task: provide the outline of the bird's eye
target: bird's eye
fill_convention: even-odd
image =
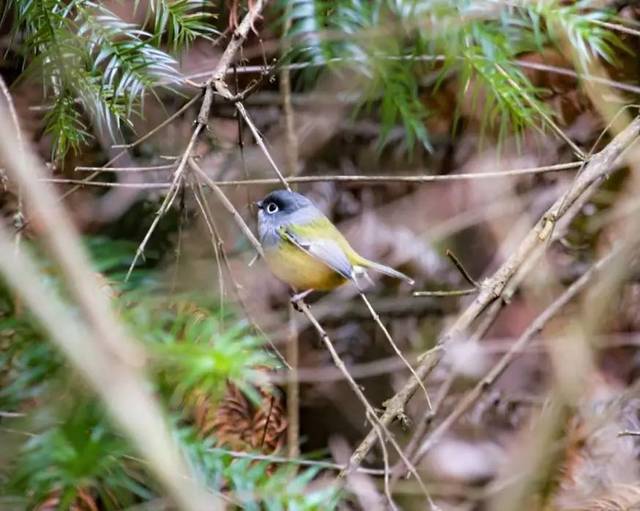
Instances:
[[[267,213],[272,214],[276,213],[279,209],[276,203],[270,202],[266,207],[266,209]]]

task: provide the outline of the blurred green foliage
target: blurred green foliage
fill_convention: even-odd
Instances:
[[[224,490],[231,503],[242,509],[299,510],[331,509],[340,497],[332,485],[310,490],[307,484],[318,475],[314,469],[300,472],[287,466],[272,467],[266,462],[235,458],[224,449],[213,449],[215,438],[203,435],[194,428],[188,397],[196,393],[206,396],[214,404],[223,394],[230,381],[254,400],[261,398],[255,386],[264,383],[264,372],[257,369],[277,367],[278,363],[263,347],[263,340],[251,334],[246,324],[233,316],[226,307],[224,316],[213,298],[189,295],[172,295],[162,291],[149,269],[134,273],[135,288],[124,287],[118,278],[130,262],[133,246],[128,242],[96,238],[86,242],[95,264],[110,284],[106,290],[114,294],[113,305],[136,338],[145,345],[150,355],[149,373],[156,393],[164,404],[175,436],[194,472],[214,491]],[[89,499],[101,509],[114,510],[161,497],[162,493],[148,472],[146,465],[105,415],[100,404],[65,362],[27,311],[20,310],[10,292],[0,286],[0,427],[0,449],[4,450],[0,464],[0,502],[19,502],[17,509],[30,509],[44,502],[54,503],[65,510],[82,499]],[[49,271],[51,286],[60,287],[55,270]]]
[[[380,112],[381,129],[380,142],[382,146],[388,141],[392,129],[399,123],[404,127],[404,142],[410,151],[417,142],[429,151],[432,143],[424,122],[430,115],[426,91],[435,91],[446,81],[454,78],[458,92],[458,105],[470,98],[473,105],[482,112],[483,128],[496,130],[500,141],[507,136],[522,134],[526,128],[544,129],[553,113],[544,102],[546,91],[534,86],[518,64],[517,59],[527,54],[548,48],[566,55],[565,36],[575,53],[581,72],[588,61],[600,57],[613,64],[616,49],[624,48],[615,34],[600,23],[613,19],[613,14],[595,2],[587,0],[571,3],[549,0],[534,2],[507,2],[464,0],[372,0],[280,0],[280,7],[289,26],[288,35],[292,49],[288,59],[311,66],[302,73],[306,81],[314,82],[322,68],[337,71],[347,67],[361,75],[368,88],[360,103]]]

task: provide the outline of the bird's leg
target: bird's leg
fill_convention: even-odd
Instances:
[[[293,306],[298,312],[302,312],[299,303],[301,301],[312,292],[315,290],[313,289],[307,289],[307,290],[293,295],[290,300]]]
[[[362,292],[362,289],[358,280],[358,279],[362,277],[373,287],[374,283],[368,273],[363,267],[359,266],[355,266],[353,270],[353,275],[352,279],[355,285],[360,292]]]

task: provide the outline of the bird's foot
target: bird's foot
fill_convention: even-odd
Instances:
[[[308,289],[308,290],[298,293],[294,294],[290,299],[291,303],[296,311],[301,312],[302,312],[301,305],[300,307],[300,302],[313,291],[313,289]]]

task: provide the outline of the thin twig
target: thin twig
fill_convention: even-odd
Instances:
[[[287,190],[291,191],[290,185],[279,169],[267,148],[262,137],[250,117],[243,104],[237,101],[236,107],[239,112],[250,129],[256,142],[264,154],[277,176],[280,182]]]
[[[446,250],[446,255],[452,262],[456,268],[467,282],[472,286],[477,289],[480,287],[479,283],[473,279],[462,263],[453,252],[449,249]]]
[[[364,394],[349,372],[344,363],[336,351],[331,340],[326,332],[313,315],[307,304],[302,300],[298,300],[297,305],[315,329],[331,356],[335,365],[344,375],[347,381],[362,404],[365,407],[367,420],[371,423],[372,429],[377,438],[383,431],[386,438],[392,445],[420,486],[432,510],[437,510],[438,508],[432,500],[426,487],[421,477],[413,465],[406,457],[398,444],[387,428],[387,425],[381,423],[379,418]],[[356,468],[349,465],[339,474],[348,474]]]
[[[303,466],[315,467],[323,469],[338,471],[343,469],[345,465],[325,461],[311,460],[299,458],[294,458],[272,455],[267,455],[242,451],[235,451],[222,448],[212,447],[208,451],[219,454],[227,455],[234,458],[261,461],[266,461],[270,463],[289,464]],[[384,475],[384,469],[366,468],[361,468],[357,471],[369,475],[380,476]]]
[[[609,175],[619,157],[636,139],[640,131],[640,118],[636,118],[624,131],[617,136],[600,152],[594,155],[566,192],[553,204],[535,225],[512,254],[493,275],[482,283],[480,292],[471,304],[460,314],[455,322],[439,338],[438,345],[445,345],[452,339],[462,338],[475,319],[482,314],[490,304],[499,299],[514,275],[527,263],[537,259],[548,244],[548,239],[552,234],[554,225],[565,216],[569,218],[578,212],[572,211],[571,215],[567,214],[573,204],[580,199],[593,193],[597,184]],[[403,413],[405,405],[414,393],[418,385],[416,378],[412,377],[405,384],[386,404],[385,412],[380,418],[380,422],[386,426],[396,417]],[[357,467],[376,442],[376,432],[371,430],[352,455],[349,467]],[[442,351],[437,351],[424,357],[416,369],[420,380],[424,380],[442,358]]]
[[[583,166],[585,162],[572,162],[547,166],[489,172],[467,173],[436,175],[332,175],[306,176],[295,176],[287,178],[287,182],[291,184],[298,183],[334,182],[377,184],[394,183],[398,182],[420,184],[435,182],[486,179],[495,179],[527,175],[542,174],[571,170]],[[171,187],[172,182],[158,183],[117,183],[58,178],[43,178],[48,182],[63,184],[75,184],[93,186],[142,188],[149,189],[165,189]],[[283,182],[278,178],[253,179],[213,181],[218,187],[267,185],[279,184]],[[103,169],[105,172],[110,169]]]
[[[360,291],[359,293],[362,299],[370,313],[374,321],[379,327],[389,343],[397,355],[417,380],[419,378],[411,364],[406,358],[393,339],[385,325],[382,322],[379,316],[364,293]],[[423,391],[426,401],[428,409],[432,409],[432,404],[426,387],[422,381],[418,382]]]
[[[171,207],[181,187],[183,176],[187,161],[192,152],[198,137],[205,125],[198,123],[192,134],[189,142],[174,173],[173,179],[166,195],[143,239],[137,247],[136,252],[127,272],[125,279],[127,281],[136,265],[138,260],[143,254],[147,244],[161,219]]]
[[[108,168],[91,166],[79,166],[75,167],[74,171],[79,172],[106,172],[115,173],[138,172],[144,172],[160,170],[167,170],[175,167],[175,163],[169,164],[127,167],[112,167]]]
[[[379,438],[378,439],[382,451],[383,457],[384,475],[383,477],[384,491],[389,507],[393,511],[398,511],[392,496],[390,484],[390,471],[389,458],[387,450],[386,444],[383,437],[381,432],[377,430]]]
[[[514,61],[518,66],[571,77],[608,86],[640,95],[640,87],[584,73],[579,73],[572,69],[529,61],[522,59],[518,59]],[[312,67],[321,67],[341,63],[354,63],[365,62],[366,57],[338,57],[330,59],[309,62],[282,64],[277,63],[265,69],[264,65],[237,66],[237,73],[241,74],[264,73],[271,73],[278,69],[286,69],[292,71],[306,69]],[[421,62],[441,62],[449,58],[444,55],[413,55],[397,56],[381,55],[375,57],[380,59]],[[195,79],[209,76],[209,71],[188,74],[184,78]],[[233,72],[229,69],[228,73]]]
[[[442,297],[465,296],[477,293],[480,287],[480,286],[470,275],[459,260],[451,250],[447,249],[446,254],[466,281],[474,287],[468,289],[450,290],[420,291],[413,292],[413,296],[420,297]]]
[[[254,5],[245,16],[234,32],[231,40],[223,53],[206,86],[202,102],[190,140],[181,158],[174,175],[169,191],[156,214],[152,223],[139,246],[127,273],[125,280],[129,278],[133,269],[139,258],[144,252],[146,245],[163,215],[167,212],[173,203],[182,183],[184,170],[188,161],[192,155],[193,149],[200,133],[207,125],[213,103],[213,84],[217,88],[226,88],[223,79],[236,54],[244,42],[251,27],[260,14],[265,4],[264,0],[256,0]]]
[[[469,289],[447,290],[423,291],[416,291],[412,293],[412,296],[419,297],[445,297],[466,296],[478,293],[478,288],[467,288]]]
[[[210,241],[214,254],[218,276],[219,286],[220,314],[221,321],[224,316],[223,311],[225,297],[224,288],[224,282],[222,266],[220,259],[220,253],[223,249],[223,242],[217,230],[208,204],[203,190],[199,180],[196,179],[196,185],[193,189],[194,198],[201,211],[204,220],[210,235]]]

